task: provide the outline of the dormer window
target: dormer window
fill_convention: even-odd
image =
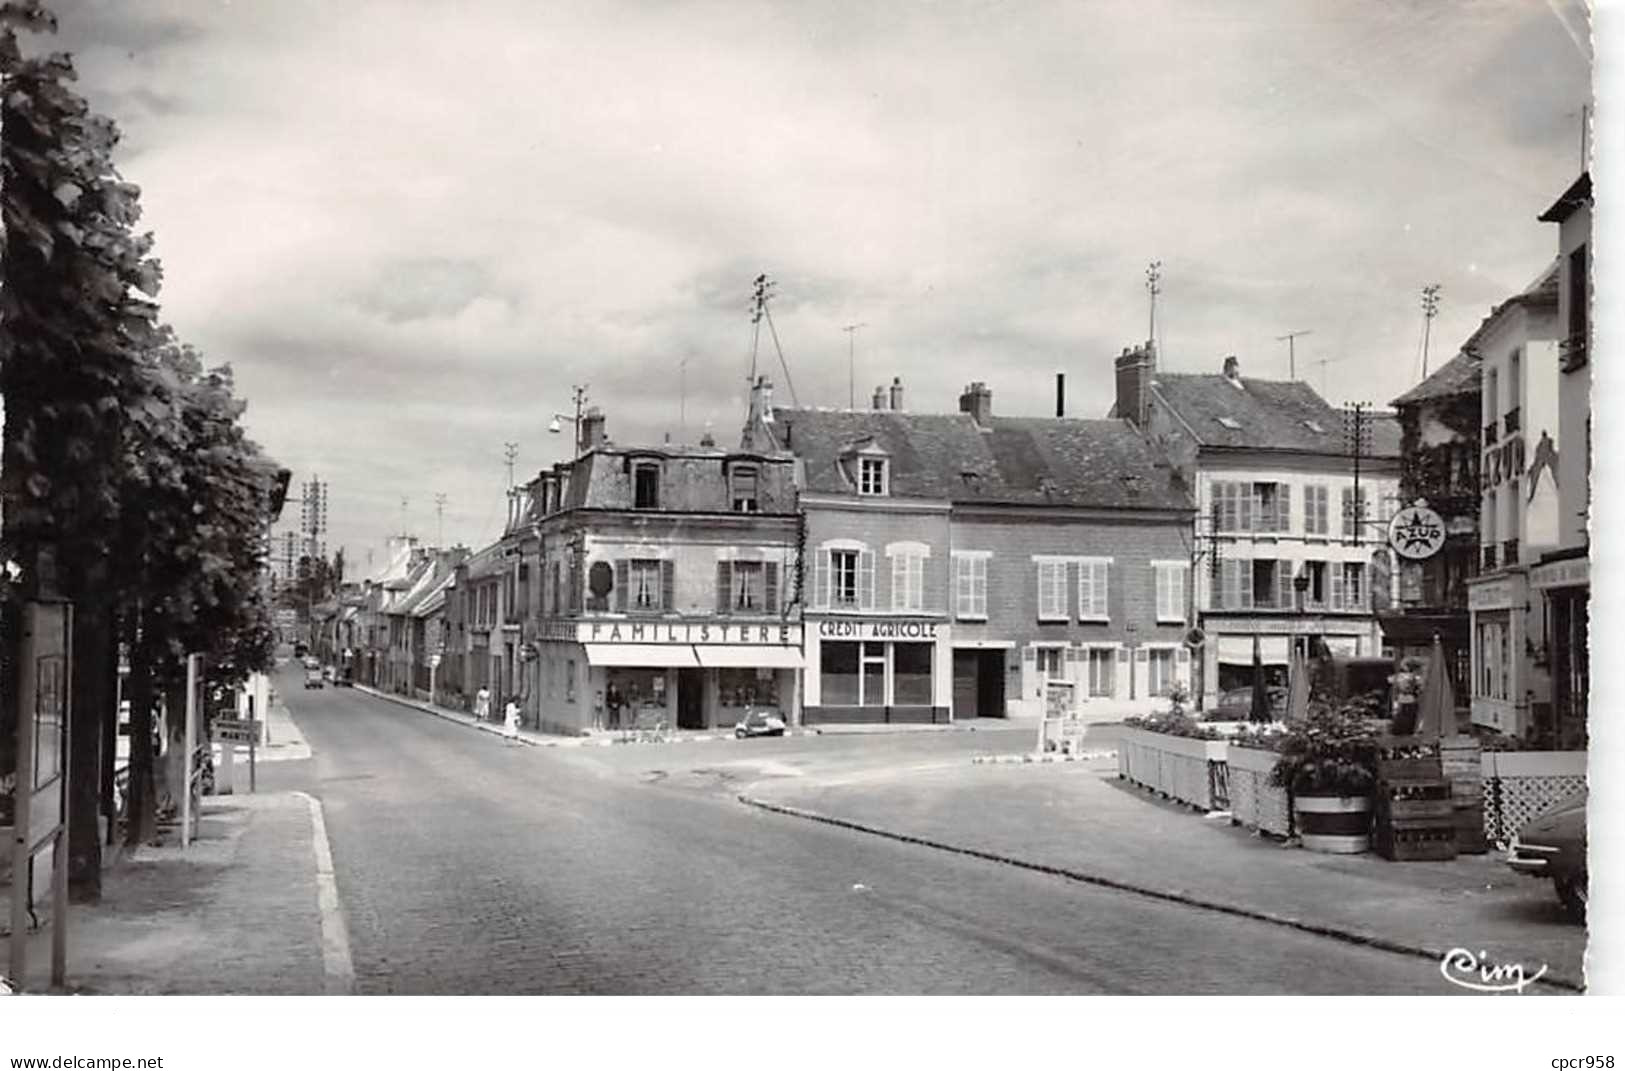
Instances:
[[[634,509],[659,509],[660,466],[655,461],[638,462],[633,469]]]
[[[888,492],[888,482],[887,461],[884,457],[859,457],[859,472],[858,489],[861,496],[885,496]]]
[[[730,478],[731,485],[730,494],[732,512],[754,513],[759,511],[758,488],[758,470],[753,466],[742,466],[731,469]]]

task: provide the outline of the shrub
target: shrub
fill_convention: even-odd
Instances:
[[[1272,772],[1271,783],[1299,795],[1332,795],[1356,797],[1369,794],[1376,781],[1378,746],[1369,715],[1372,704],[1362,696],[1334,708],[1320,703],[1311,704],[1308,719],[1292,725],[1281,735],[1276,750],[1281,756]]]
[[[1179,737],[1204,740],[1217,740],[1226,739],[1223,735],[1203,725],[1184,713],[1171,711],[1152,715],[1145,717],[1131,717],[1125,718],[1124,724],[1130,727],[1152,732]]]

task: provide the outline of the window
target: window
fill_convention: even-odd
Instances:
[[[987,619],[987,576],[988,556],[980,554],[961,554],[954,555],[955,570],[956,616],[962,619]]]
[[[933,645],[928,643],[899,643],[891,644],[893,661],[893,704],[899,706],[932,706]]]
[[[729,605],[735,610],[762,610],[765,606],[764,579],[764,562],[739,561],[722,565],[732,564]]]
[[[836,550],[830,552],[830,603],[835,606],[854,607],[858,604],[858,566],[859,552],[851,550]]]
[[[1521,349],[1514,349],[1508,356],[1508,372],[1506,396],[1506,408],[1508,412],[1518,409],[1520,405],[1522,353]]]
[[[864,706],[886,706],[885,690],[887,645],[882,643],[862,643],[861,648],[860,703]]]
[[[821,701],[824,706],[859,706],[859,668],[861,643],[833,642],[821,644],[820,660]]]
[[[661,561],[652,559],[636,559],[629,562],[628,607],[633,610],[657,610],[661,608]]]
[[[1252,603],[1257,608],[1274,608],[1280,605],[1278,598],[1280,592],[1279,575],[1281,562],[1274,559],[1256,559],[1251,563]]]
[[[1157,621],[1179,623],[1186,619],[1184,583],[1187,565],[1177,562],[1152,562]]]
[[[1365,610],[1365,563],[1341,563],[1342,609],[1355,610]]]
[[[1037,562],[1038,614],[1040,620],[1067,620],[1066,579],[1066,564],[1063,560]]]
[[[1475,695],[1484,698],[1507,700],[1510,692],[1509,671],[1507,660],[1509,648],[1509,619],[1504,615],[1496,615],[1487,619],[1481,619],[1478,628],[1479,665],[1475,683]]]
[[[634,508],[643,509],[659,509],[659,495],[660,469],[658,464],[653,462],[640,462],[634,468]]]
[[[1277,482],[1214,481],[1210,493],[1214,529],[1219,532],[1284,532],[1290,530],[1290,485]]]
[[[892,552],[892,610],[921,612],[923,608],[923,574],[925,555],[917,549],[899,549]]]
[[[1309,582],[1304,595],[1305,604],[1309,606],[1324,606],[1327,598],[1327,563],[1323,561],[1306,561],[1303,566]]]
[[[1363,533],[1366,521],[1370,518],[1369,489],[1365,487],[1360,487],[1357,501],[1352,487],[1346,487],[1341,490],[1341,507],[1343,534],[1346,539]]]
[[[750,513],[758,512],[758,472],[754,466],[734,468],[731,473],[732,487],[731,492],[732,508],[733,512]]]
[[[1254,523],[1253,530],[1259,532],[1283,532],[1289,530],[1290,486],[1271,482],[1261,482],[1252,484],[1252,515]]]
[[[1037,670],[1040,680],[1065,680],[1065,646],[1040,646],[1035,648]]]
[[[576,698],[576,662],[570,658],[566,663],[565,689],[567,701],[574,702]]]
[[[1328,487],[1323,484],[1305,486],[1305,531],[1307,535],[1329,536],[1328,500]]]
[[[1109,559],[1084,559],[1079,564],[1079,604],[1078,615],[1080,619],[1105,621],[1109,619],[1108,596]]]
[[[1114,680],[1115,650],[1111,648],[1090,648],[1087,653],[1088,675],[1088,694],[1092,697],[1110,697],[1114,695]]]
[[[553,562],[550,567],[551,606],[553,615],[561,613],[561,587],[560,580],[561,574],[559,562]]]
[[[861,457],[859,461],[859,494],[870,496],[887,495],[886,462],[885,458]]]
[[[1148,652],[1148,686],[1151,695],[1161,697],[1169,695],[1176,681],[1175,672],[1175,650],[1171,648],[1151,648]]]

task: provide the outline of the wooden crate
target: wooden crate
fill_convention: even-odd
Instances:
[[[1393,781],[1429,779],[1443,779],[1438,757],[1432,758],[1378,759],[1378,779]]]
[[[1384,780],[1379,782],[1376,794],[1377,821],[1403,821],[1413,819],[1449,819],[1453,816],[1454,804],[1451,792],[1451,783],[1443,779]]]
[[[1455,858],[1458,853],[1455,819],[1451,817],[1442,819],[1417,819],[1379,824],[1374,835],[1374,845],[1379,855],[1393,861],[1410,861],[1447,860]]]

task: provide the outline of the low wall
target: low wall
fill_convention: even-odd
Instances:
[[[1119,777],[1206,811],[1218,810],[1229,804],[1224,774],[1228,745],[1226,741],[1208,741],[1174,736],[1126,727],[1120,735],[1118,746]]]
[[[1282,837],[1291,836],[1293,831],[1290,801],[1286,790],[1269,784],[1269,779],[1279,756],[1274,752],[1231,745],[1227,753],[1228,786],[1233,823]]]

